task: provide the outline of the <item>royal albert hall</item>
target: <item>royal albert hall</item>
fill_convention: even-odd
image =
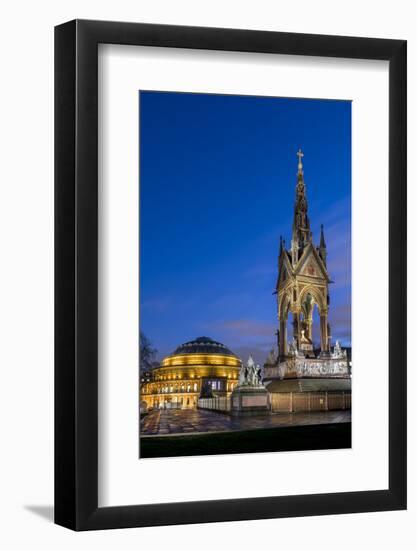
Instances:
[[[242,361],[223,344],[206,337],[199,337],[192,341],[182,344],[171,354],[165,357],[158,366],[151,371],[149,379],[141,384],[141,402],[145,401],[148,409],[155,408],[196,408],[199,397],[213,396],[228,397],[237,384]]]

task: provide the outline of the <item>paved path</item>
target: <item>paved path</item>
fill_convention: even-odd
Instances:
[[[141,423],[141,435],[146,436],[159,435],[191,434],[209,432],[234,431],[262,428],[270,428],[282,426],[310,425],[351,422],[351,411],[335,411],[306,413],[289,413],[250,417],[232,417],[228,415],[204,410],[187,410],[154,410],[144,417]]]

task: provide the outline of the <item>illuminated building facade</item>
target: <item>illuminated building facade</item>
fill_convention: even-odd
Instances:
[[[237,384],[241,365],[241,360],[223,344],[206,337],[200,337],[194,340],[181,345],[171,354],[164,358],[159,366],[153,369],[149,380],[141,384],[141,401],[146,402],[147,408],[196,408],[199,396],[214,396],[229,397],[232,391]]]

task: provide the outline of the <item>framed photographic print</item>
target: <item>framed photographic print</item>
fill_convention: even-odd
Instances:
[[[55,523],[77,530],[131,527],[404,509],[406,505],[406,41],[92,21],[71,21],[55,28],[55,114],[56,200]]]

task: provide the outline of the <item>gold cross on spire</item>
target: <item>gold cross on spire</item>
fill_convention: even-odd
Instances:
[[[304,155],[301,150],[300,148],[297,153],[298,159],[298,172],[301,173],[302,173],[303,166],[302,163],[302,158]]]

